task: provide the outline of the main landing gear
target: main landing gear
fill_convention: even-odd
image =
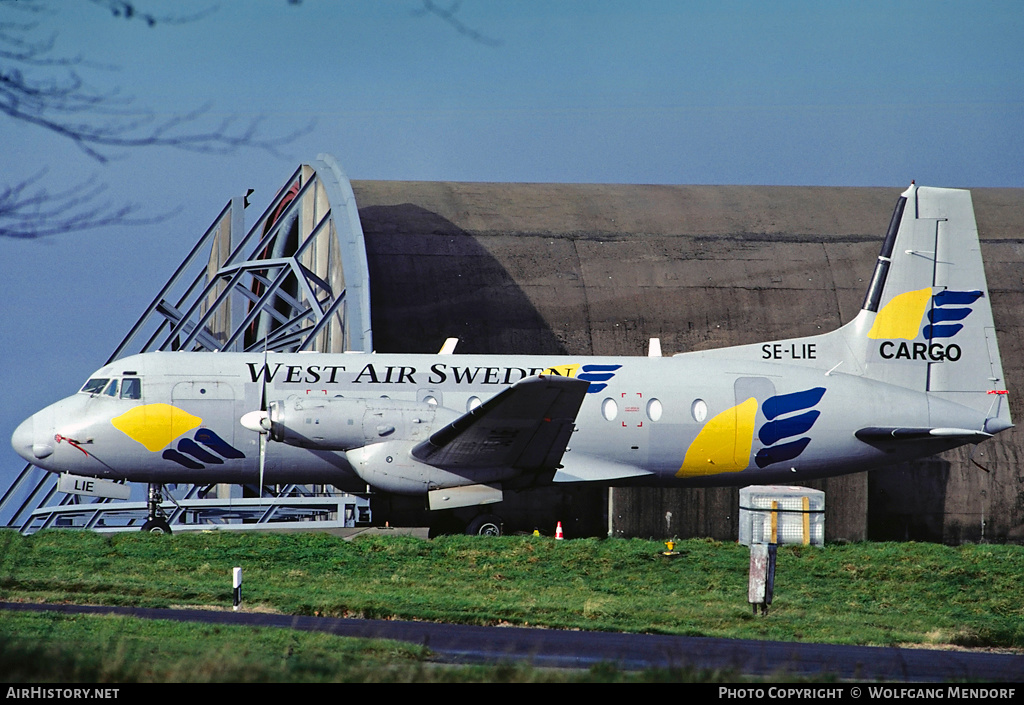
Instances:
[[[503,523],[500,517],[492,514],[480,514],[467,525],[465,533],[468,535],[491,536],[498,536],[502,535]]]
[[[435,511],[430,519],[430,538],[445,535],[501,536],[504,530],[503,521],[499,516],[487,513],[478,514],[467,521],[466,515],[461,512],[451,510]]]

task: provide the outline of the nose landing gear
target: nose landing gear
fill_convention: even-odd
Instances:
[[[148,502],[147,520],[142,526],[141,531],[156,534],[165,534],[170,535],[172,532],[169,524],[166,519],[161,505],[163,501],[162,489],[162,485],[149,483],[148,488],[147,504]]]

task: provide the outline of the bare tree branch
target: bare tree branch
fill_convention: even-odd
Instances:
[[[152,13],[141,10],[137,7],[135,2],[131,2],[127,0],[89,0],[94,4],[109,10],[114,17],[130,20],[137,19],[143,21],[151,27],[160,24],[181,24],[195,21],[214,13],[216,8],[212,7],[189,16],[158,16]]]
[[[455,0],[446,8],[440,7],[431,0],[422,0],[423,8],[415,13],[421,15],[430,14],[440,18],[461,34],[479,43],[489,46],[495,47],[503,44],[500,40],[489,37],[463,23],[457,16],[462,0]]]
[[[159,119],[153,111],[134,107],[134,97],[123,95],[118,89],[102,90],[94,88],[82,73],[113,69],[73,56],[62,56],[55,50],[56,36],[37,37],[39,15],[57,11],[36,0],[0,0],[0,11],[8,10],[14,19],[0,22],[0,116],[38,127],[67,140],[101,165],[120,155],[118,150],[139,147],[168,147],[205,154],[227,154],[243,147],[260,149],[279,156],[278,148],[312,130],[312,123],[285,136],[266,137],[261,134],[261,117],[245,122],[230,116],[215,122],[208,120],[210,106],[202,106],[182,115]],[[46,170],[17,183],[0,188],[0,237],[28,238],[117,224],[138,224],[163,219],[129,219],[138,207],[96,203],[105,187],[87,183],[71,191],[50,194],[40,183]],[[124,0],[89,0],[94,4],[111,12],[114,17],[141,21],[150,26],[191,22],[206,16],[213,9],[188,16],[160,16],[139,10],[135,2]]]
[[[243,146],[261,149],[276,154],[278,148],[308,131],[309,127],[281,137],[267,138],[259,136],[260,118],[241,125],[233,118],[223,119],[219,124],[204,129],[203,122],[210,106],[204,106],[181,116],[157,120],[152,111],[132,109],[134,99],[115,90],[103,92],[90,88],[79,73],[80,68],[100,68],[93,64],[87,64],[79,57],[53,56],[55,37],[35,41],[15,34],[11,30],[29,33],[37,27],[34,23],[15,25],[0,23],[0,113],[17,120],[38,126],[68,139],[92,159],[105,164],[112,156],[106,149],[147,146],[168,146],[201,153],[224,154]],[[117,0],[92,0],[95,4],[112,8],[115,16],[133,17],[133,4]],[[147,23],[183,21],[139,14]]]
[[[153,111],[134,107],[134,98],[115,89],[96,89],[86,76],[99,71],[111,71],[114,67],[89,62],[79,56],[61,56],[56,49],[57,35],[38,37],[38,16],[60,12],[59,6],[42,0],[0,0],[0,10],[12,18],[0,20],[0,116],[40,128],[71,142],[89,158],[103,165],[118,156],[120,150],[139,147],[167,147],[207,154],[227,154],[245,146],[279,155],[278,148],[311,131],[313,123],[281,137],[263,137],[260,118],[246,122],[230,117],[211,123],[208,104],[172,118],[159,118]],[[46,170],[12,185],[0,187],[0,237],[31,238],[106,226],[151,223],[169,217],[137,218],[138,206],[100,201],[107,186],[89,181],[67,191],[52,193],[41,184]],[[141,9],[137,0],[88,0],[116,18],[143,23],[150,27],[183,24],[200,20],[216,10],[214,6],[190,15],[160,15]],[[490,47],[502,44],[465,24],[458,16],[461,0],[453,0],[446,8],[430,0],[421,0],[422,6],[415,14],[436,16],[467,38]],[[286,0],[289,5],[300,5],[302,0]]]
[[[37,174],[14,185],[0,187],[0,238],[30,239],[115,225],[145,225],[163,221],[175,212],[143,218],[135,217],[139,209],[135,204],[117,204],[100,198],[107,190],[107,184],[90,180],[63,191],[52,193],[41,183],[47,170],[42,170]]]

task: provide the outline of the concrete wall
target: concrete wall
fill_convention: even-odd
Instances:
[[[859,308],[900,188],[863,188],[357,182],[353,185],[367,242],[375,345],[378,351],[435,352],[447,336],[460,337],[459,353],[645,354],[649,337],[661,337],[664,354],[815,334],[849,321]],[[1024,542],[1024,473],[1020,461],[1022,431],[1014,429],[980,446],[974,457],[988,472],[975,467],[964,449],[931,459],[815,483],[826,495],[828,539],[994,540]],[[1024,388],[1024,305],[1024,189],[974,189],[973,195],[1013,415],[1024,419],[1015,391]],[[709,536],[727,540],[736,538],[736,489],[615,489],[611,501],[614,532],[629,536]],[[575,493],[571,500],[531,498],[527,505],[571,506],[581,533],[604,534],[609,504],[607,492]],[[513,519],[514,499],[503,512]]]

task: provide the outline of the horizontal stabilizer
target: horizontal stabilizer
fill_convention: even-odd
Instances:
[[[943,439],[958,440],[962,442],[980,442],[992,437],[992,434],[977,430],[958,428],[921,428],[899,427],[866,427],[855,432],[855,436],[859,439],[866,442],[893,441],[934,440]]]
[[[577,413],[590,386],[590,381],[553,375],[542,375],[524,379],[447,425],[413,448],[412,454],[416,459],[436,467],[469,469],[490,468],[514,468],[528,471],[554,467],[559,464],[573,429]]]

